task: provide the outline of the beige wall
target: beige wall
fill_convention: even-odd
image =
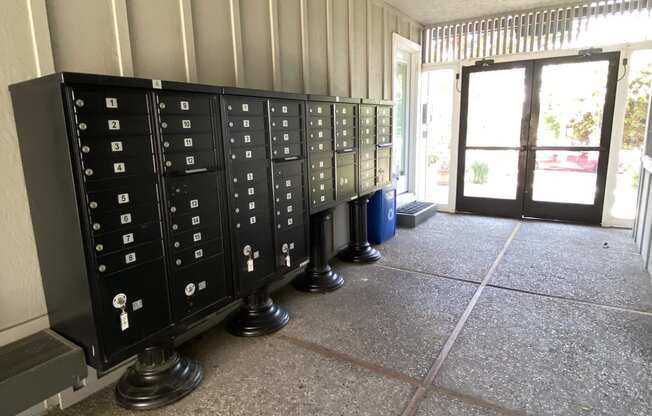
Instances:
[[[391,99],[391,33],[396,32],[419,43],[421,27],[379,0],[17,0],[6,3],[0,16],[0,221],[0,344],[4,344],[48,325],[26,196],[25,187],[7,85],[54,71],[76,71],[311,93]]]

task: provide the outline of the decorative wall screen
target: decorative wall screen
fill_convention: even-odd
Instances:
[[[608,1],[586,2],[569,6],[539,9],[490,17],[436,25],[423,30],[423,63],[447,63],[469,59],[480,59],[508,54],[606,46],[620,43],[652,40],[652,0],[612,0]]]

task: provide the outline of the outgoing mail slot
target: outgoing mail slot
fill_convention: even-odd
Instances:
[[[211,134],[187,134],[183,135],[164,135],[162,144],[164,152],[180,152],[187,151],[210,150],[214,148],[213,138]]]
[[[300,144],[272,144],[272,158],[277,159],[287,158],[294,157],[300,157],[302,153],[302,148]]]
[[[125,89],[114,88],[105,90],[95,89],[75,89],[73,93],[73,101],[76,114],[109,114],[113,113],[128,114],[147,114],[147,97],[145,93]]]
[[[92,212],[97,212],[129,208],[136,205],[157,200],[157,195],[153,176],[142,180],[126,179],[117,181],[115,188],[90,192],[88,194],[89,207],[91,207]]]
[[[242,131],[263,130],[265,126],[265,119],[261,116],[254,117],[229,117],[227,124],[228,128],[232,131]]]
[[[265,160],[267,155],[267,151],[265,147],[255,147],[249,148],[244,147],[238,148],[231,149],[229,157],[230,160],[235,163],[239,162],[243,162]]]
[[[168,179],[167,183],[168,195],[171,198],[177,198],[182,196],[186,196],[188,197],[199,193],[201,194],[214,195],[217,189],[217,179],[212,173],[204,173],[199,174]]]
[[[369,116],[374,117],[376,114],[376,107],[372,105],[361,105],[360,108],[360,116],[362,117]]]
[[[313,153],[316,152],[331,152],[332,150],[332,142],[329,140],[324,140],[322,141],[318,141],[310,142],[308,148],[309,152]]]
[[[272,132],[271,136],[272,140],[272,144],[300,144],[302,136],[301,130],[296,130],[294,131],[282,131],[284,132],[278,131]]]
[[[207,227],[189,231],[175,235],[172,241],[172,249],[175,253],[179,251],[194,247],[205,242],[221,237],[221,232],[219,226],[214,226],[212,227]]]
[[[315,102],[309,102],[307,105],[308,110],[308,114],[312,116],[322,116],[328,118],[332,116],[331,104]]]
[[[234,148],[237,147],[256,147],[265,146],[267,143],[267,138],[263,129],[259,131],[229,131],[227,136],[228,138],[226,141],[230,147]]]
[[[179,269],[204,260],[222,252],[222,239],[217,239],[212,241],[205,241],[201,244],[195,245],[194,247],[175,253],[172,259],[172,264],[175,269]]]
[[[97,254],[100,255],[127,248],[137,246],[144,243],[156,240],[161,240],[160,222],[149,222],[149,223],[133,225],[118,231],[113,231],[96,236],[94,240],[95,243],[94,248]]]
[[[131,247],[105,255],[101,255],[97,257],[97,270],[100,276],[104,276],[160,258],[163,254],[162,247],[162,240],[157,241],[133,247]]]
[[[150,127],[146,116],[138,116],[130,115],[116,114],[114,115],[81,115],[78,117],[77,130],[82,139],[92,136],[99,137],[104,137],[108,136],[112,137],[134,135],[146,135],[150,133]]]
[[[210,99],[208,96],[194,95],[185,96],[177,95],[166,95],[158,95],[158,102],[159,110],[161,114],[210,114]]]
[[[296,116],[300,115],[301,111],[301,103],[296,101],[270,101],[269,108],[272,116]]]
[[[91,228],[95,236],[105,232],[110,231],[124,230],[135,225],[153,222],[159,223],[158,203],[148,203],[109,212],[91,212],[92,221]]]
[[[165,169],[167,174],[180,174],[202,170],[211,170],[216,168],[216,163],[214,153],[210,151],[206,151],[202,152],[194,152],[165,154]]]
[[[268,168],[267,164],[259,163],[246,163],[242,164],[235,164],[232,166],[231,177],[231,183],[235,184],[252,184],[267,181],[267,176]]]
[[[84,160],[88,157],[129,157],[146,155],[151,158],[152,150],[152,142],[150,136],[125,136],[121,137],[106,138],[104,137],[84,137],[81,141],[81,145],[80,149]]]
[[[187,115],[167,115],[162,116],[160,125],[163,133],[164,134],[194,132],[209,132],[212,130],[211,117],[208,115],[203,116]]]
[[[84,171],[87,181],[101,180],[111,178],[119,178],[136,175],[154,174],[154,168],[151,154],[144,154],[140,157],[126,157],[116,154],[109,157],[101,157],[101,155],[84,157]]]
[[[351,152],[349,153],[340,153],[336,155],[337,161],[337,166],[339,166],[350,165],[355,163],[355,152]]]
[[[222,97],[225,102],[224,107],[229,117],[232,115],[250,115],[255,116],[264,114],[264,101],[250,98],[246,98],[230,96]]]
[[[303,171],[303,165],[301,161],[292,161],[288,162],[282,162],[274,163],[274,175],[275,179],[294,176],[301,175]]]
[[[301,122],[299,117],[272,117],[271,122],[271,128],[274,132],[274,130],[294,130],[301,129]]]

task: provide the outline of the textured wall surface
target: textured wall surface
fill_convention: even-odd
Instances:
[[[396,32],[419,43],[422,26],[379,0],[17,0],[6,3],[0,18],[0,221],[0,338],[1,345],[47,326],[46,311],[12,111],[7,88],[9,84],[56,71],[71,71],[142,77],[308,93],[391,99],[391,33]],[[336,246],[347,240],[347,211],[343,206],[336,217]]]

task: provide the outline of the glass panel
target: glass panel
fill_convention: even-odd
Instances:
[[[515,150],[467,150],[465,164],[464,195],[468,197],[476,197],[506,199],[516,200],[517,187],[518,177],[517,179],[519,151]]]
[[[640,160],[644,145],[648,111],[651,91],[652,77],[652,50],[640,50],[632,53],[630,61],[628,92],[624,118],[623,140],[619,153],[618,167],[616,175],[616,185],[614,193],[614,203],[611,210],[611,215],[616,218],[630,220],[635,219],[637,193],[640,171]]]
[[[536,146],[600,146],[600,140],[609,64],[608,60],[591,62],[556,64],[543,65],[541,74],[540,105]]]
[[[537,151],[533,181],[533,201],[594,205],[595,199],[598,161],[600,153],[596,151]]]
[[[469,77],[466,146],[486,146],[519,147],[521,138],[521,126],[525,96],[525,68],[514,68],[512,69],[496,70],[471,73]]]
[[[425,201],[447,206],[449,200],[450,147],[452,136],[452,124],[453,98],[455,79],[455,71],[451,69],[443,69],[423,73],[422,101],[424,104],[422,122],[422,137],[426,138],[425,155],[425,175]]]
[[[406,154],[407,134],[408,86],[409,66],[407,62],[397,60],[395,65],[394,94],[395,105],[394,112],[394,129],[393,150],[394,154],[393,161],[393,174],[399,176],[404,176],[406,173]]]

